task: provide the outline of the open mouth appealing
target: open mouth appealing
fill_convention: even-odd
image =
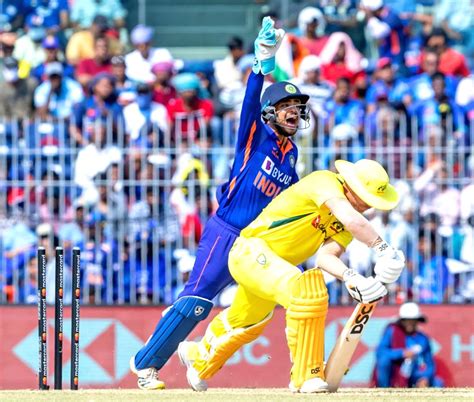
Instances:
[[[289,128],[297,128],[298,124],[298,116],[290,116],[285,119],[285,126],[287,126]]]

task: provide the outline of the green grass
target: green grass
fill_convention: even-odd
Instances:
[[[474,390],[470,388],[432,389],[356,389],[344,388],[334,394],[320,394],[316,395],[292,394],[288,389],[230,389],[218,388],[211,389],[204,393],[197,393],[190,390],[176,389],[160,391],[146,391],[123,389],[64,391],[34,391],[24,390],[0,391],[0,401],[86,401],[90,402],[103,401],[122,401],[126,402],[158,400],[163,401],[194,402],[198,401],[215,402],[256,402],[265,401],[272,402],[297,400],[298,401],[346,401],[355,402],[372,400],[379,401],[415,401],[419,402],[426,401],[474,401]]]

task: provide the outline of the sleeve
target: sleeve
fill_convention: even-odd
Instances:
[[[77,104],[83,101],[84,97],[84,93],[81,86],[76,81],[72,81],[71,88],[70,96],[72,101],[73,101],[73,104]]]
[[[260,117],[260,113],[261,109],[260,104],[260,98],[263,85],[264,77],[261,73],[257,74],[251,72],[248,81],[241,112],[236,149],[238,151],[243,150],[247,143],[254,124],[258,125],[261,124]],[[255,132],[259,132],[262,130],[255,130]]]
[[[77,35],[79,34],[77,33],[71,36],[67,45],[66,50],[66,58],[68,62],[75,61],[79,60],[80,56],[80,47],[79,43],[80,39]],[[72,18],[72,13],[70,18],[74,21]],[[74,6],[73,9],[74,11]]]
[[[391,31],[391,27],[386,22],[382,21],[375,17],[371,17],[368,21],[367,26],[369,32],[372,37],[377,40],[383,39],[389,35]]]
[[[40,84],[42,85],[38,86],[34,92],[34,105],[36,108],[45,106],[47,102],[48,98],[48,89],[45,84]]]
[[[382,356],[387,356],[391,360],[399,360],[403,359],[403,349],[399,348],[391,348],[391,342],[393,334],[393,326],[388,326],[384,333],[380,342],[376,350],[377,357]]]
[[[309,190],[310,192],[309,197],[314,201],[318,208],[319,208],[328,200],[332,198],[345,198],[342,185],[335,174],[328,171],[318,171],[311,174],[312,176],[312,183]]]

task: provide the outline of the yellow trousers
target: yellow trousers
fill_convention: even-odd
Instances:
[[[256,238],[239,238],[235,242],[229,256],[229,270],[238,284],[236,296],[231,306],[216,316],[209,325],[205,335],[199,343],[194,345],[193,364],[201,379],[211,378],[234,352],[244,344],[252,341],[260,335],[271,318],[273,309],[278,304],[286,308],[286,332],[291,359],[293,363],[291,378],[293,385],[298,389],[305,381],[315,377],[324,378],[323,362],[324,354],[324,324],[327,311],[327,291],[322,274],[319,270],[315,269],[303,273],[296,267],[274,253],[263,240]]]
[[[234,300],[228,311],[227,317],[229,324],[233,327],[245,327],[262,321],[278,304],[288,309],[292,287],[301,273],[299,269],[274,253],[263,240],[256,238],[240,238],[236,240],[229,255],[229,268],[232,275],[238,284],[237,292]]]

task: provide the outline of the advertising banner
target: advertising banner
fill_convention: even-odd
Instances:
[[[129,359],[143,344],[153,331],[163,311],[161,307],[81,307],[79,388],[136,388],[136,377],[129,372]],[[256,341],[240,349],[208,384],[212,387],[287,387],[289,382],[290,361],[284,332],[285,318],[284,309],[277,309],[273,319],[264,332]],[[433,349],[439,372],[448,386],[474,387],[474,326],[474,306],[421,306],[429,321],[420,328],[431,337]],[[36,306],[0,306],[0,389],[32,389],[37,387],[38,355],[38,322]],[[397,315],[398,307],[378,306],[363,335],[352,362],[351,367],[344,379],[343,386],[370,386],[375,359],[375,350],[385,328]],[[338,335],[354,307],[343,307],[331,307],[326,325],[325,342],[326,358],[329,354]],[[184,370],[175,354],[161,372],[161,378],[165,380],[168,388],[187,387]],[[66,306],[64,312],[63,381],[68,388],[70,371],[70,308]],[[53,307],[48,312],[49,385],[53,384],[54,328]],[[203,335],[208,319],[191,334],[190,339],[198,339]],[[211,317],[218,313],[217,309],[211,313]]]

